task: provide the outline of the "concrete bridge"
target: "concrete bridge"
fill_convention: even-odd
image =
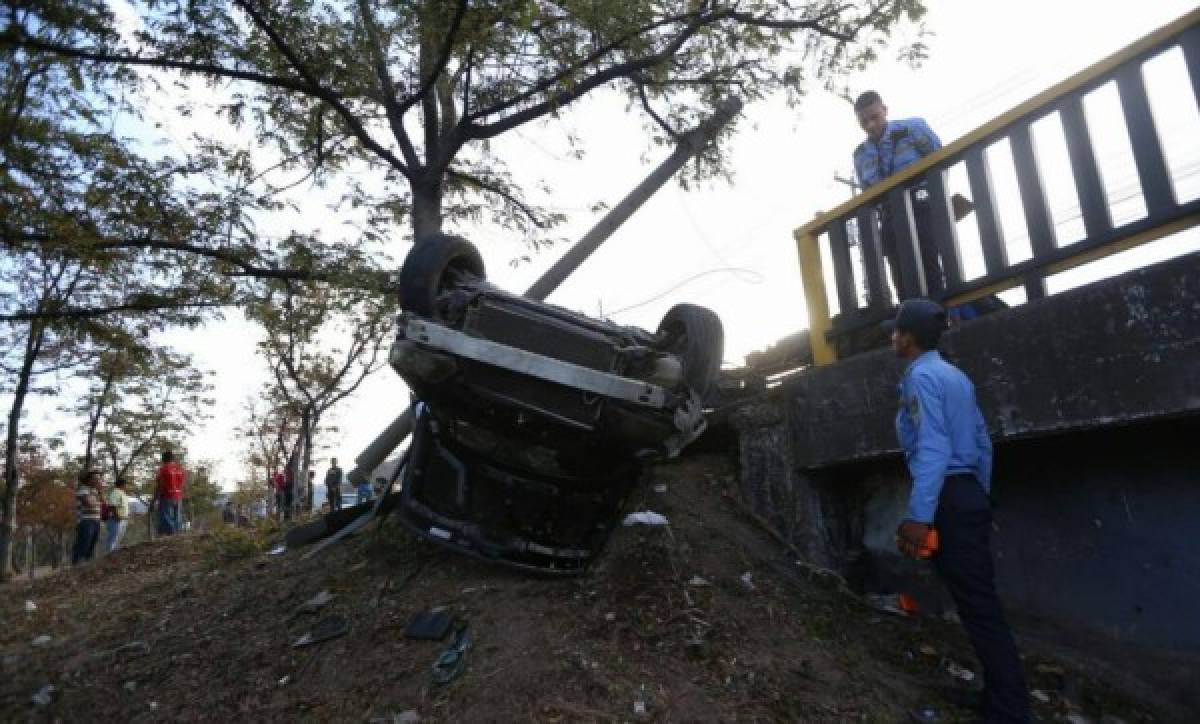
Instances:
[[[1190,85],[1174,89],[1200,100],[1200,11],[1193,12],[1014,109],[795,232],[810,319],[807,364],[731,416],[740,440],[742,497],[754,511],[815,563],[838,570],[866,590],[913,592],[926,610],[939,611],[949,601],[922,567],[902,560],[894,551],[893,533],[905,510],[909,483],[892,428],[901,365],[886,347],[878,323],[894,314],[894,299],[929,295],[951,306],[987,299],[1007,289],[1024,288],[1024,303],[961,324],[944,336],[942,352],[974,380],[996,447],[994,484],[998,586],[1024,632],[1047,631],[1117,652],[1200,711],[1200,696],[1191,684],[1200,673],[1200,375],[1200,255],[1195,253],[1051,295],[1045,277],[1156,240],[1166,243],[1200,222],[1200,198],[1183,198],[1146,91],[1144,67],[1167,53],[1182,59]],[[1117,89],[1144,207],[1143,214],[1118,220],[1100,172],[1084,101],[1108,83]],[[989,148],[1002,141],[1011,150],[1030,255],[1012,262],[989,164]],[[1065,239],[1047,200],[1045,180],[1068,173],[1076,191],[1083,238]],[[1070,167],[1052,167],[1039,158],[1030,128],[1052,116],[1060,121]],[[963,164],[976,213],[958,220],[949,194],[948,171]],[[986,271],[966,277],[959,236],[965,224],[975,224]],[[899,248],[898,279],[890,279],[880,251],[880,218],[892,224]],[[928,279],[920,261],[919,242],[937,246],[945,278]],[[913,205],[929,204],[934,239],[918,239]]]

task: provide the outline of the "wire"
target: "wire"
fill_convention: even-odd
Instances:
[[[705,271],[686,277],[664,291],[644,300],[608,313],[606,317],[610,318],[618,314],[645,306],[661,299],[676,291],[687,284],[703,277],[721,273],[729,273],[734,274],[736,278],[749,284],[760,284],[764,281],[765,277],[757,271],[741,267],[722,267]]]

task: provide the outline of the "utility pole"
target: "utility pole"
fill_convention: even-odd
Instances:
[[[851,190],[851,197],[856,196],[861,190],[861,186],[853,176],[845,177],[836,172],[835,171],[833,178],[834,181],[848,186]]]

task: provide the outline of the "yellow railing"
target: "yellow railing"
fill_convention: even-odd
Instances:
[[[944,285],[930,294],[920,270],[904,282],[900,297],[932,295],[949,305],[963,304],[1025,283],[1035,297],[1044,277],[1200,224],[1200,203],[1177,203],[1147,99],[1140,68],[1147,60],[1173,48],[1182,48],[1190,76],[1192,93],[1200,94],[1200,12],[1198,8],[1017,106],[833,210],[820,215],[794,231],[810,322],[810,337],[815,364],[828,364],[838,359],[837,342],[840,335],[887,317],[892,308],[884,293],[869,301],[866,308],[845,309],[858,295],[849,265],[844,224],[856,218],[864,253],[863,266],[879,264],[866,275],[886,280],[878,255],[878,242],[872,209],[887,206],[896,229],[914,229],[911,202],[913,187],[927,185],[934,218],[953,214],[945,190],[945,171],[958,162],[966,160],[988,269],[983,278],[962,280],[953,223],[939,225],[937,244],[947,269]],[[1111,81],[1116,81],[1147,209],[1147,217],[1113,228],[1082,110],[1082,96]],[[1029,139],[1029,125],[1052,113],[1060,112],[1087,232],[1083,240],[1064,247],[1056,246],[1040,177]],[[983,149],[1004,138],[1012,139],[1015,166],[1034,257],[1016,264],[1008,264]],[[837,318],[831,317],[819,240],[823,234],[829,234],[835,263],[834,278],[842,308]],[[921,265],[914,244],[901,242],[898,253],[909,255],[905,263]]]

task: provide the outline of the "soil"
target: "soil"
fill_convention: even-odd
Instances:
[[[274,556],[264,553],[280,536],[256,538],[236,529],[138,544],[87,567],[0,588],[0,720],[133,721],[419,721],[902,721],[917,706],[934,706],[944,721],[971,721],[966,704],[973,687],[948,672],[956,667],[979,672],[959,627],[951,622],[879,612],[848,591],[838,577],[800,564],[740,510],[730,492],[735,470],[725,457],[704,453],[658,468],[653,481],[667,490],[638,489],[628,509],[660,511],[670,519],[670,526],[618,528],[601,559],[585,577],[564,580],[534,578],[443,551],[385,523],[306,559],[306,548]],[[1038,718],[1064,721],[1067,715],[1149,722],[1170,716],[1065,661],[1025,651]],[[414,613],[443,605],[468,626],[474,641],[463,673],[445,686],[432,683],[430,667],[448,642],[407,640],[403,632]],[[348,635],[301,649],[291,644],[327,615],[342,615],[351,622]],[[318,613],[299,612],[302,604],[323,590],[334,596]],[[50,636],[49,644],[33,646],[38,636]]]

